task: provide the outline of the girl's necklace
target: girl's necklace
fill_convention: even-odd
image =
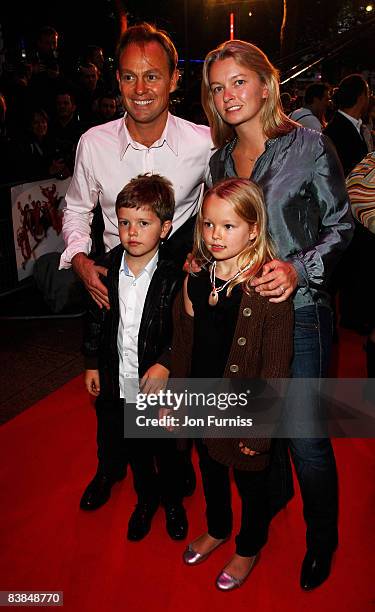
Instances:
[[[237,278],[251,267],[253,264],[254,259],[252,259],[248,265],[243,268],[238,270],[238,272],[234,276],[227,280],[224,284],[217,288],[215,284],[216,280],[216,261],[213,262],[210,268],[210,280],[212,288],[211,293],[210,291],[208,302],[210,306],[217,306],[219,295],[218,297],[219,292],[223,291],[229,284],[231,282]]]

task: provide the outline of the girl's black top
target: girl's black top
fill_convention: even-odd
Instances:
[[[242,288],[240,284],[235,286],[229,297],[226,296],[227,288],[218,293],[219,298],[216,307],[208,304],[209,295],[212,289],[208,270],[202,270],[199,274],[189,277],[187,288],[189,298],[192,302],[194,313],[194,339],[193,344],[191,378],[221,378],[224,372],[235,331],[242,294]],[[217,288],[223,285],[226,281],[216,278],[215,284]]]

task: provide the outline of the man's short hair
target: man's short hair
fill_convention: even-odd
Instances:
[[[40,27],[37,33],[37,40],[45,36],[57,36],[58,38],[58,33],[56,29],[53,27],[49,25],[45,25]]]
[[[78,71],[79,75],[82,75],[82,69],[89,70],[87,69],[91,70],[93,67],[96,73],[98,73],[98,67],[92,62],[80,62],[78,66]]]
[[[117,101],[118,95],[116,92],[112,91],[105,91],[99,95],[97,99],[98,103],[99,106],[103,99],[111,99],[115,101],[117,105]]]
[[[353,107],[356,103],[361,94],[363,94],[367,89],[367,83],[361,74],[353,74],[344,78],[340,83],[335,95],[338,107],[341,109]]]
[[[58,96],[69,96],[72,104],[75,105],[76,103],[76,97],[74,93],[69,87],[65,87],[62,86],[56,89],[55,97],[56,101]]]
[[[157,174],[144,174],[132,179],[119,193],[116,200],[116,213],[118,214],[120,208],[134,208],[138,209],[144,206],[151,208],[159,218],[162,224],[166,221],[172,221],[175,207],[174,191],[171,182],[164,177]]]
[[[304,95],[304,103],[309,105],[313,103],[314,98],[318,98],[320,101],[324,97],[325,93],[329,90],[329,86],[324,83],[312,83],[307,86]]]
[[[151,42],[156,42],[160,44],[167,54],[170,74],[172,75],[177,67],[178,59],[177,51],[173,43],[165,31],[159,30],[147,22],[141,24],[129,27],[121,37],[117,49],[117,56],[118,64],[123,51],[131,44],[135,44],[142,47]]]

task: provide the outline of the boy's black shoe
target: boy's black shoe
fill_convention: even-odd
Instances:
[[[188,528],[188,524],[185,510],[182,504],[169,504],[165,506],[166,524],[167,531],[170,537],[174,540],[181,540],[186,538]]]
[[[305,590],[311,590],[319,586],[329,577],[332,557],[332,553],[318,554],[314,554],[308,551],[307,552],[302,564],[300,582],[301,588]]]
[[[187,497],[192,496],[194,492],[196,487],[196,477],[193,465],[190,456],[184,458],[182,470],[182,496]]]
[[[125,478],[126,474],[126,470],[117,476],[110,476],[101,473],[97,473],[84,492],[80,502],[80,509],[87,511],[96,510],[105,504],[110,498],[112,486],[117,482]]]
[[[153,517],[158,509],[159,503],[138,503],[130,518],[128,525],[127,539],[131,541],[140,541],[149,533]]]

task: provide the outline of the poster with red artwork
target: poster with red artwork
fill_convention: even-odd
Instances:
[[[64,248],[64,243],[62,235],[62,204],[71,178],[64,180],[50,179],[19,185],[11,189],[13,229],[18,278],[19,282],[32,274],[33,266],[36,259],[45,253],[54,252],[62,252]]]

